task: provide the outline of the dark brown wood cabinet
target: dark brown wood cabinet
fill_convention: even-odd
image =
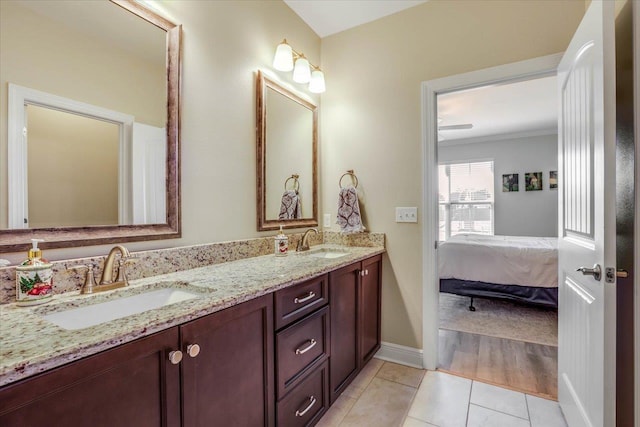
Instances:
[[[92,426],[156,426],[160,427],[249,425],[254,426],[275,426],[273,366],[273,324],[272,295],[267,295],[112,349],[0,389],[0,426],[51,426],[63,427]],[[174,364],[170,360],[170,352],[182,350],[183,359]]]
[[[331,346],[330,369],[330,396],[332,404],[356,376],[365,364],[375,353],[380,347],[381,256],[378,255],[360,262],[347,266],[333,272],[329,276],[329,293],[331,304]]]
[[[5,427],[24,426],[36,427],[41,426],[74,427],[81,426],[104,427],[141,425],[176,427],[181,425],[180,414],[180,366],[172,364],[168,357],[169,352],[179,349],[179,330],[175,327],[170,329],[103,352],[7,386],[0,390],[0,425]]]
[[[377,256],[368,259],[362,262],[361,278],[358,309],[360,330],[359,331],[359,351],[358,349],[360,369],[371,359],[380,348],[381,336],[381,270],[382,256]]]
[[[182,374],[182,391],[183,425],[191,427],[210,426],[275,426],[273,340],[274,335],[273,322],[272,295],[266,295],[191,322],[180,327],[180,331],[184,358],[181,364]],[[194,345],[200,346],[195,358],[190,355]]]
[[[228,426],[311,426],[315,424],[380,347],[381,254],[305,282],[240,304],[0,388],[0,426],[8,426],[145,426],[171,427]]]

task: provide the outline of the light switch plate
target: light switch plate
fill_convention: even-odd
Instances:
[[[323,216],[323,227],[326,228],[330,228],[331,226],[331,214],[329,213],[325,213]]]
[[[417,223],[417,207],[396,207],[396,222],[401,223],[399,222]]]

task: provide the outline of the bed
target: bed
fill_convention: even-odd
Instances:
[[[557,238],[512,236],[496,236],[473,234],[457,234],[439,245],[438,252],[440,291],[465,296],[471,297],[470,310],[474,311],[473,297],[486,297],[506,299],[525,303],[558,308],[558,283]]]

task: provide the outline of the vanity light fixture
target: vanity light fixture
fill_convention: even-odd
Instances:
[[[322,93],[326,90],[324,74],[319,67],[310,63],[303,53],[299,53],[290,47],[285,38],[277,47],[273,62],[274,69],[281,71],[289,71],[293,70],[293,80],[298,83],[309,83],[309,90],[313,93]]]

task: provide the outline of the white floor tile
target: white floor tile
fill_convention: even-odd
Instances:
[[[419,388],[409,412],[409,416],[441,427],[465,427],[471,386],[471,380],[466,379],[435,371],[428,371],[425,376]]]
[[[481,382],[473,381],[471,396],[471,403],[490,409],[525,419],[529,418],[525,396],[524,394],[503,388],[487,384]]]
[[[471,404],[469,408],[469,414],[467,427],[530,427],[529,421],[516,417],[479,406]]]
[[[529,395],[527,395],[526,398],[528,405],[531,423],[531,427],[567,427],[567,425],[559,405],[558,402],[552,401]]]
[[[420,420],[414,419],[416,418],[407,417],[403,425],[403,427],[438,427]]]

